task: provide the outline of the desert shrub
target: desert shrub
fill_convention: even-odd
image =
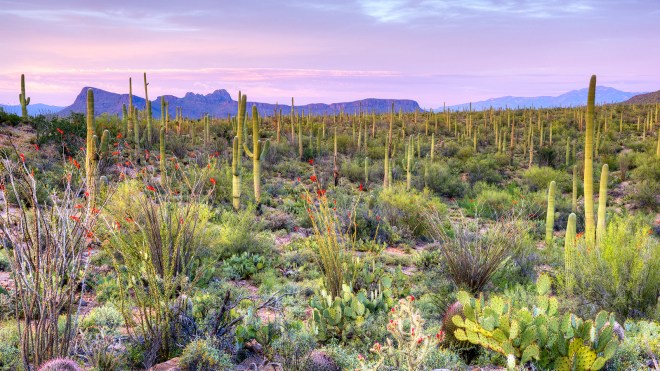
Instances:
[[[618,163],[618,167],[620,172],[620,177],[621,181],[625,181],[628,176],[628,172],[634,167],[635,159],[635,154],[631,152],[623,151],[617,156]]]
[[[214,238],[215,246],[212,253],[219,259],[223,259],[246,252],[260,254],[268,252],[271,242],[269,234],[263,231],[263,224],[256,219],[253,210],[249,208],[237,212],[229,211],[225,211],[221,214],[219,227]]]
[[[466,161],[465,170],[469,175],[469,180],[472,185],[478,182],[485,182],[491,184],[498,184],[502,178],[501,170],[495,161],[491,156],[479,156],[475,157],[471,157]]]
[[[233,366],[230,357],[226,354],[217,349],[212,339],[201,339],[190,342],[183,350],[179,359],[179,364],[182,370],[187,371],[211,371],[227,369],[231,369]]]
[[[249,278],[266,267],[267,263],[265,258],[258,254],[253,254],[248,252],[244,252],[241,254],[232,256],[228,259],[224,261],[222,269],[225,276],[231,279],[237,280],[238,279],[247,279]]]
[[[428,238],[431,231],[431,225],[428,220],[424,215],[425,211],[431,209],[436,210],[438,214],[446,214],[448,208],[438,198],[431,195],[426,190],[421,192],[416,190],[406,191],[399,185],[384,190],[379,194],[378,206],[379,214],[392,226],[396,226],[404,229],[413,236],[417,237]]]
[[[309,370],[308,363],[312,350],[316,347],[316,342],[314,337],[305,327],[300,321],[295,321],[290,323],[285,324],[280,338],[274,341],[272,347],[277,357],[277,359],[285,370],[298,371],[304,371]]]
[[[558,189],[564,192],[568,192],[572,190],[572,179],[568,174],[560,170],[556,170],[549,167],[541,167],[533,166],[523,171],[522,176],[524,183],[529,187],[530,191],[535,192],[541,190],[546,190],[551,181],[555,181]]]
[[[514,207],[514,196],[506,190],[486,185],[479,187],[475,186],[475,191],[478,187],[480,190],[475,200],[475,209],[478,216],[495,219],[508,213],[511,212],[512,207]]]
[[[84,331],[90,331],[94,332],[103,331],[106,333],[115,333],[121,325],[123,327],[124,320],[120,311],[112,305],[106,304],[106,305],[92,309],[83,319],[81,325],[81,329]]]
[[[80,371],[81,369],[78,364],[74,361],[70,359],[64,358],[54,358],[47,362],[42,365],[39,369],[39,371]]]
[[[660,324],[652,321],[633,321],[629,320],[624,323],[625,337],[611,361],[610,361],[604,370],[646,370],[654,357],[657,362],[660,356]]]
[[[574,270],[566,273],[573,276],[576,283],[575,291],[588,302],[595,304],[597,308],[615,312],[623,318],[638,317],[652,313],[657,304],[660,291],[660,241],[650,234],[650,224],[641,217],[620,216],[612,215],[608,221],[607,227],[597,247],[591,250],[587,248],[583,238],[579,239],[575,259]]]
[[[354,159],[346,160],[341,162],[341,175],[347,178],[352,182],[360,183],[364,183],[365,176],[364,159],[362,158],[352,158]]]
[[[11,268],[11,263],[8,256],[7,257],[7,252],[5,249],[1,249],[0,252],[0,271],[4,272],[8,272]]]
[[[440,248],[446,267],[447,274],[458,287],[464,288],[474,293],[482,291],[494,275],[508,259],[519,253],[523,246],[525,232],[524,226],[517,214],[511,214],[493,223],[486,223],[480,219],[470,220],[463,217],[448,222],[445,216],[431,211],[426,211],[425,215],[430,224],[433,237],[440,242]],[[449,228],[444,227],[448,224]]]
[[[446,165],[437,163],[428,164],[428,167],[425,178],[425,182],[426,186],[438,194],[445,197],[455,198],[462,197],[466,189],[466,184],[460,180],[460,176],[454,172]]]
[[[5,370],[13,370],[18,369],[20,361],[20,356],[19,343],[20,335],[14,321],[10,321],[0,324],[0,369]]]

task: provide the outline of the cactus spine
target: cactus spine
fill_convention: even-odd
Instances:
[[[554,226],[555,208],[555,196],[556,182],[551,180],[548,191],[548,201],[546,216],[546,233],[545,237],[546,247],[550,247],[552,246]]]
[[[91,210],[94,206],[95,193],[96,189],[95,174],[97,165],[96,160],[95,126],[94,105],[94,95],[92,89],[87,89],[87,112],[86,122],[87,126],[86,141],[86,159],[85,163],[86,167],[86,180],[87,184],[88,206]]]
[[[25,86],[25,79],[24,74],[21,74],[21,92],[19,95],[19,99],[21,107],[22,117],[23,122],[28,120],[28,112],[27,107],[30,103],[30,97],[26,97]]]
[[[253,151],[250,150],[246,143],[244,143],[244,149],[249,158],[253,158],[253,173],[254,195],[257,206],[258,208],[260,204],[261,190],[261,165],[265,158],[265,156],[268,151],[270,144],[269,140],[262,141],[260,138],[259,126],[260,120],[257,108],[254,104],[252,107]]]
[[[569,294],[572,293],[575,284],[573,279],[575,258],[576,252],[575,248],[576,244],[576,214],[572,212],[569,216],[566,230],[564,251],[565,267],[565,278],[566,288]]]
[[[601,238],[605,232],[606,226],[606,215],[607,193],[607,186],[609,167],[607,163],[602,166],[601,174],[599,192],[599,197],[598,214],[596,234],[596,240],[597,244],[599,243]]]
[[[592,75],[589,85],[586,118],[586,126],[584,156],[585,165],[584,166],[584,198],[585,220],[585,239],[588,247],[593,247],[595,242],[595,235],[593,187],[593,146],[594,124],[595,95],[596,83],[596,76]]]
[[[236,134],[233,140],[232,165],[232,188],[233,206],[236,211],[240,208],[241,184],[241,160],[242,142],[243,122],[245,119],[246,106],[247,100],[246,95],[243,95],[239,91],[237,122],[237,127]]]

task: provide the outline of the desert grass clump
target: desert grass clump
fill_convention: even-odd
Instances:
[[[445,262],[448,275],[457,286],[468,290],[473,293],[477,293],[483,290],[497,271],[502,267],[505,262],[517,254],[522,248],[525,239],[524,226],[518,213],[512,212],[494,222],[488,223],[478,218],[471,220],[461,216],[452,220],[430,209],[425,214],[430,223],[433,238],[439,242],[439,248]]]

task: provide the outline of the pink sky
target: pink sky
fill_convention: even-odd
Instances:
[[[346,101],[370,97],[416,99],[422,107],[431,108],[507,95],[521,96],[554,95],[586,87],[590,74],[598,74],[599,84],[627,91],[654,91],[660,89],[660,32],[658,25],[660,6],[657,1],[559,0],[380,0],[256,1],[201,0],[173,2],[161,1],[0,1],[0,103],[17,105],[21,73],[26,73],[27,93],[34,103],[69,105],[84,85],[126,94],[129,76],[134,78],[134,93],[143,96],[142,72],[147,71],[151,99],[162,94],[208,93],[224,87],[235,97],[240,88],[254,101],[288,102],[292,96],[302,103]]]

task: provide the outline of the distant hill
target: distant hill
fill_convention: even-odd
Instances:
[[[229,114],[233,116],[237,111],[237,103],[226,90],[220,89],[206,95],[187,93],[182,98],[169,95],[164,96],[169,105],[168,109],[170,117],[174,117],[176,108],[181,106],[185,117],[197,119],[208,113],[216,117],[225,117]],[[319,103],[295,106],[296,114],[303,111],[306,113],[310,112],[316,115],[337,113],[341,110],[349,114],[357,112],[361,107],[363,111],[380,113],[389,112],[393,103],[396,111],[400,109],[406,112],[410,112],[421,109],[417,102],[412,100],[382,99],[371,98],[357,101],[327,104]],[[90,88],[94,91],[95,105],[95,115],[104,113],[121,115],[123,103],[128,106],[128,94],[119,94],[95,88]],[[67,115],[72,112],[86,113],[86,95],[89,88],[84,87],[71,105],[62,109],[58,114]],[[276,107],[275,104],[255,102],[248,102],[248,109],[256,105],[260,115],[272,115]],[[152,113],[154,118],[161,118],[160,96],[152,101]],[[140,110],[144,110],[146,105],[146,99],[133,95],[133,104]],[[284,105],[277,105],[278,109],[282,109],[283,114],[289,114],[292,106]]]
[[[64,108],[60,106],[54,106],[38,103],[27,105],[28,114],[32,116],[42,114],[52,114],[57,113]],[[5,112],[20,115],[22,114],[21,105],[0,105],[0,106]]]
[[[588,88],[568,92],[558,96],[518,97],[509,96],[491,99],[472,103],[472,110],[483,110],[493,108],[526,108],[530,107],[539,108],[566,107],[572,107],[586,105]],[[618,103],[623,102],[641,93],[624,92],[610,87],[598,86],[596,90],[596,104]],[[471,103],[465,103],[447,107],[453,110],[468,110]],[[442,111],[442,107],[436,110]]]
[[[660,90],[655,92],[637,95],[625,101],[624,103],[631,104],[647,104],[660,103]]]

